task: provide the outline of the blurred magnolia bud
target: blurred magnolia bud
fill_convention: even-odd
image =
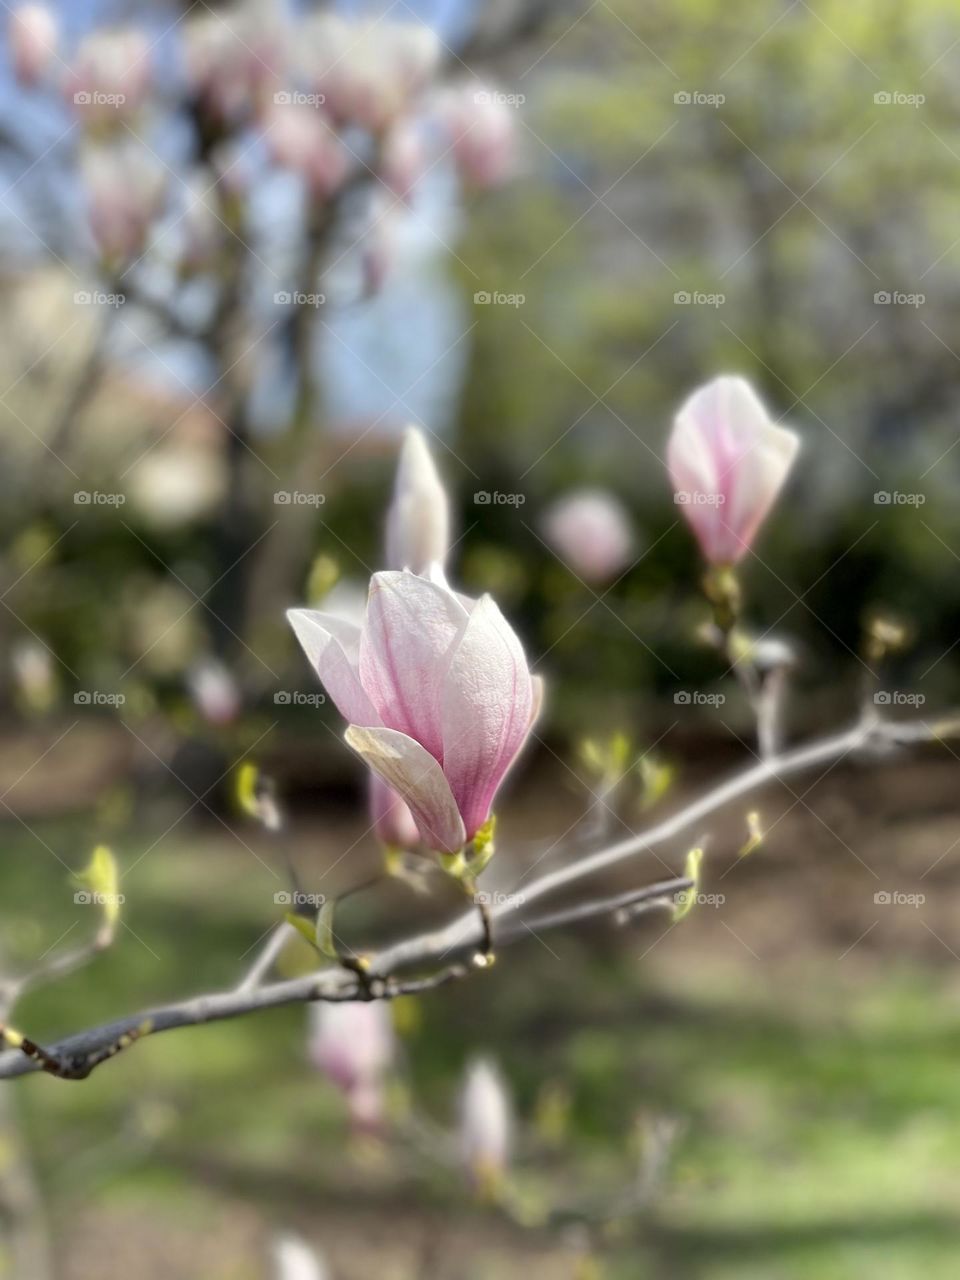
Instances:
[[[81,162],[91,230],[103,258],[113,263],[129,261],[143,252],[150,225],[160,210],[165,189],[164,172],[143,148],[131,140],[122,140],[106,145],[100,145],[86,152]]]
[[[149,42],[144,32],[130,28],[95,32],[81,40],[65,81],[67,95],[80,119],[92,126],[111,125],[131,116],[140,108],[149,90],[152,79]]]
[[[496,1195],[509,1161],[512,1126],[510,1101],[504,1081],[494,1064],[486,1059],[475,1059],[468,1065],[461,1099],[460,1138],[462,1160],[472,1184],[479,1194],[491,1198]]]
[[[325,12],[308,17],[301,26],[299,55],[302,72],[321,96],[326,109],[334,118],[379,134],[393,121],[429,80],[439,61],[440,44],[432,29],[419,24],[385,21],[352,23]]]
[[[183,25],[184,63],[188,87],[202,113],[221,130],[250,116],[280,63],[280,29],[275,18],[269,22],[252,10],[231,12],[227,15],[206,9]]]
[[[503,96],[490,90],[476,90],[470,87],[446,92],[440,99],[440,115],[449,138],[455,162],[464,182],[473,188],[486,189],[501,185],[514,173],[516,160],[516,145],[514,118],[511,109],[503,100]]]
[[[369,779],[369,798],[371,819],[377,839],[388,849],[417,849],[421,843],[419,832],[409,807],[393,789],[376,774],[371,773]]]
[[[19,700],[27,711],[37,714],[47,711],[55,700],[57,684],[52,655],[49,649],[38,640],[29,639],[15,644],[11,652],[11,663],[16,691]]]
[[[388,567],[395,570],[409,569],[416,574],[424,575],[432,564],[444,565],[449,549],[449,503],[424,435],[418,428],[411,426],[405,431],[396,478],[392,503],[388,512],[386,538]]]
[[[548,509],[544,521],[544,531],[551,546],[572,571],[588,583],[602,582],[613,577],[629,564],[634,541],[629,515],[621,502],[609,492],[598,489],[584,489],[568,495],[555,503]]]
[[[268,117],[266,128],[266,145],[274,163],[298,174],[304,181],[312,197],[316,199],[326,199],[341,185],[348,172],[348,155],[335,132],[323,116],[312,106],[299,103],[275,104]]]
[[[400,201],[408,202],[410,195],[425,167],[425,151],[420,130],[415,122],[403,118],[389,130],[384,143],[380,171],[381,180]]]
[[[8,29],[8,38],[14,73],[19,84],[28,88],[34,87],[41,81],[57,52],[59,29],[56,19],[46,6],[38,4],[27,4],[11,13]]]
[[[328,1280],[329,1274],[325,1265],[315,1252],[300,1238],[291,1234],[286,1234],[277,1237],[273,1242],[274,1280]]]
[[[345,1095],[353,1124],[359,1129],[369,1131],[381,1128],[384,1115],[386,1078],[394,1060],[395,1040],[389,1005],[383,1001],[317,1002],[309,1007],[308,1053],[311,1061]]]
[[[704,557],[712,566],[732,566],[745,555],[786,480],[800,444],[796,433],[774,423],[749,383],[741,377],[720,376],[692,393],[678,410],[667,448],[667,461],[675,499],[696,537]]]
[[[191,666],[187,674],[187,683],[193,702],[204,719],[215,725],[226,725],[236,719],[241,709],[241,697],[237,683],[230,671],[219,659],[209,656],[199,660]]]

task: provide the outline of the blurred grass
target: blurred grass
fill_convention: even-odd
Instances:
[[[652,1212],[620,1222],[604,1236],[609,1275],[748,1280],[953,1277],[960,1234],[955,1208],[960,1182],[960,1095],[956,1089],[958,983],[948,955],[925,962],[882,948],[856,970],[843,970],[810,939],[799,939],[790,959],[761,964],[731,934],[728,947],[704,944],[697,915],[651,948],[662,925],[614,942],[606,935],[551,937],[549,950],[535,942],[506,956],[492,973],[424,999],[406,1044],[406,1069],[417,1110],[438,1126],[452,1123],[458,1073],[467,1053],[484,1046],[501,1058],[527,1123],[546,1082],[564,1082],[573,1102],[563,1158],[542,1150],[526,1130],[516,1179],[526,1205],[604,1203],[633,1173],[632,1124],[639,1113],[677,1117],[682,1128],[661,1195]],[[364,1205],[389,1220],[443,1213],[449,1222],[476,1226],[478,1253],[462,1276],[485,1277],[484,1223],[446,1171],[401,1154],[377,1157],[348,1143],[340,1099],[305,1065],[302,1008],[146,1040],[80,1085],[35,1078],[14,1085],[56,1223],[132,1208],[147,1216],[175,1207],[179,1232],[201,1231],[215,1204],[255,1207],[262,1226],[303,1218],[335,1241],[338,1216]],[[224,833],[176,831],[125,879],[125,924],[114,950],[80,973],[24,1002],[16,1021],[31,1034],[45,1038],[159,1000],[234,981],[244,952],[270,921],[274,879]],[[72,943],[92,920],[74,901],[65,870],[27,831],[7,830],[4,934],[8,948],[38,955],[67,929]],[[33,828],[53,852],[70,847],[76,832],[63,822]],[[738,891],[724,918],[737,934],[752,910],[749,892]],[[224,1264],[223,1276],[260,1275],[249,1259]],[[138,850],[119,848],[122,862],[132,866]]]

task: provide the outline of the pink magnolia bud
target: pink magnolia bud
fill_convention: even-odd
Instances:
[[[461,1155],[468,1175],[475,1188],[483,1193],[493,1194],[509,1163],[512,1129],[510,1100],[504,1081],[494,1064],[485,1059],[475,1059],[468,1067],[461,1099],[460,1132]]]
[[[35,87],[43,78],[57,52],[59,29],[56,19],[46,6],[39,4],[27,4],[14,11],[10,17],[8,36],[14,73],[18,83],[27,88]]]
[[[381,133],[425,86],[439,61],[440,44],[430,28],[417,24],[385,21],[351,23],[326,12],[308,18],[301,26],[300,62],[314,89],[323,95],[325,107],[336,118],[375,133]]]
[[[81,119],[94,126],[118,122],[135,114],[145,99],[151,84],[150,46],[145,33],[133,29],[94,32],[81,41],[66,80],[67,95]]]
[[[269,83],[275,79],[275,71],[282,59],[281,48],[284,26],[265,12],[231,10],[227,13],[214,12],[204,7],[185,23],[183,29],[183,49],[187,84],[203,113],[221,128],[237,123],[252,114]]]
[[[426,847],[440,852],[458,852],[488,820],[496,792],[526,740],[539,707],[541,683],[530,675],[521,643],[489,595],[477,601],[454,593],[444,584],[405,571],[373,574],[363,626],[359,628],[328,614],[304,609],[290,610],[287,617],[333,702],[349,722],[345,740],[373,771],[396,790],[410,808]]]
[[[151,223],[160,210],[165,189],[164,173],[145,151],[131,140],[123,140],[107,145],[99,146],[84,155],[81,166],[86,192],[91,231],[104,259],[114,264],[131,261],[143,252]]]
[[[415,122],[403,118],[391,128],[384,142],[380,171],[381,179],[399,200],[407,202],[425,167],[426,156],[421,133]]]
[[[602,582],[613,577],[629,564],[634,540],[628,514],[620,501],[610,493],[602,490],[581,490],[567,496],[552,505],[547,513],[544,524],[547,540],[572,571],[588,583]]]
[[[402,798],[375,773],[370,773],[369,779],[370,811],[375,833],[381,844],[390,849],[416,849],[420,843],[420,835],[410,810]]]
[[[513,175],[515,167],[515,126],[512,111],[500,95],[489,89],[464,88],[445,95],[441,100],[441,112],[449,136],[454,158],[463,180],[472,187],[486,189],[500,185]]]
[[[234,677],[219,659],[208,657],[197,661],[190,669],[187,675],[187,683],[194,704],[205,720],[214,725],[227,725],[236,719],[242,708],[240,692]]]
[[[387,563],[391,569],[409,569],[416,574],[426,574],[432,564],[443,566],[448,555],[450,536],[449,503],[423,432],[411,425],[405,431],[396,477],[393,498],[387,517]]]
[[[720,376],[691,394],[678,412],[668,444],[667,461],[676,497],[707,561],[714,566],[733,565],[747,552],[787,477],[800,443],[793,431],[774,425],[751,386],[741,377]]]
[[[266,143],[274,163],[300,175],[314,199],[326,199],[340,186],[348,172],[348,157],[336,133],[318,110],[308,104],[275,104],[266,121]]]
[[[317,1002],[308,1009],[309,1027],[308,1050],[311,1061],[346,1097],[352,1119],[358,1128],[375,1129],[381,1125],[384,1108],[384,1086],[395,1056],[395,1038],[389,1005],[382,1001]]]

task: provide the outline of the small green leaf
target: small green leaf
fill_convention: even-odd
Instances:
[[[338,953],[334,938],[333,925],[336,903],[335,898],[326,898],[318,913],[315,928],[315,944],[322,954],[331,959],[338,959]]]
[[[679,892],[676,896],[673,914],[673,923],[677,923],[686,918],[692,910],[698,896],[700,879],[700,870],[704,850],[700,847],[695,847],[688,852],[685,864],[684,877],[692,881],[691,887]]]

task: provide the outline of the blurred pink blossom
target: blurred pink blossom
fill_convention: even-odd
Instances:
[[[314,199],[327,199],[340,186],[348,172],[348,155],[334,130],[318,110],[308,104],[284,103],[274,105],[266,119],[266,143],[274,163],[300,175]]]
[[[66,95],[80,118],[92,127],[115,124],[135,114],[143,103],[152,83],[149,41],[144,33],[132,28],[96,31],[84,38],[78,47],[65,78]]]
[[[469,87],[447,91],[439,99],[441,118],[447,132],[455,161],[464,182],[475,188],[486,189],[500,185],[513,175],[516,163],[516,134],[513,110],[496,91],[488,88],[479,90]]]
[[[205,720],[214,725],[227,725],[237,718],[243,706],[238,685],[231,672],[219,659],[208,656],[194,663],[187,675],[187,684],[195,706]]]
[[[800,444],[795,432],[774,424],[751,386],[742,377],[720,376],[692,393],[680,408],[668,443],[667,460],[676,499],[693,531],[708,562],[717,566],[736,564],[748,550],[787,477]]]
[[[290,610],[287,617],[331,698],[349,723],[345,741],[408,803],[426,847],[443,852],[458,852],[488,820],[496,791],[526,740],[540,704],[540,681],[530,675],[521,643],[489,595],[477,601],[454,593],[444,584],[405,571],[373,574],[363,626],[359,628],[329,614],[303,609]]]
[[[311,1061],[346,1097],[352,1120],[359,1129],[377,1129],[383,1122],[385,1084],[395,1056],[395,1037],[389,1005],[385,1001],[331,1002],[319,1001],[309,1007],[308,1053]]]
[[[474,1059],[468,1066],[461,1097],[460,1140],[462,1160],[472,1184],[481,1193],[493,1195],[509,1164],[512,1132],[511,1104],[505,1082],[494,1064],[485,1058]]]
[[[164,172],[142,148],[131,140],[122,140],[90,149],[82,157],[81,166],[92,234],[104,259],[114,265],[132,260],[144,250],[150,225],[160,211],[165,190]]]
[[[58,23],[49,8],[40,4],[27,4],[13,11],[9,20],[8,37],[15,78],[23,87],[34,88],[43,78],[57,52],[59,33]]]
[[[275,20],[268,23],[254,11],[213,12],[205,7],[183,25],[184,61],[188,86],[205,116],[222,129],[248,117],[258,109],[269,85],[275,83],[282,56],[283,27],[278,28]]]
[[[549,508],[544,521],[544,529],[548,542],[573,572],[589,584],[611,579],[629,564],[634,541],[629,515],[622,503],[611,493],[598,489],[584,489],[565,496]]]
[[[310,17],[301,25],[299,59],[301,70],[314,90],[322,94],[325,108],[337,119],[380,135],[428,83],[439,62],[440,45],[431,28],[413,22],[351,22],[326,11]]]

